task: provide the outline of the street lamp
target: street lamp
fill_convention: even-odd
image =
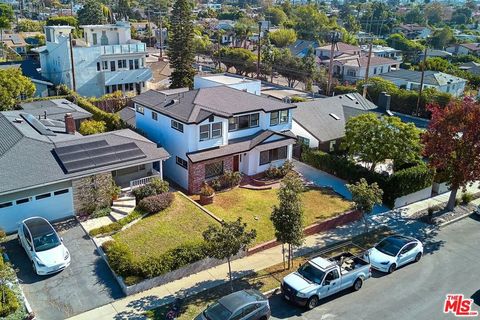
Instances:
[[[341,32],[335,30],[328,33],[327,37],[328,41],[332,42],[331,43],[330,59],[328,71],[327,93],[327,95],[330,95],[331,91],[332,82],[333,68],[333,63],[335,47],[335,44],[341,41]]]

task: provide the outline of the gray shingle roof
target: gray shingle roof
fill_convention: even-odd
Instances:
[[[0,168],[8,168],[8,170],[0,170],[0,194],[5,194],[29,188],[68,180],[101,172],[105,172],[135,165],[143,164],[168,158],[168,153],[162,148],[158,148],[156,144],[128,129],[87,136],[72,135],[59,133],[55,136],[43,136],[31,128],[29,124],[24,121],[20,124],[13,121],[21,116],[19,111],[0,112]],[[135,143],[147,157],[145,158],[107,166],[70,174],[65,174],[61,166],[57,161],[52,152],[53,148],[100,140],[104,140],[111,145],[116,145],[131,142]]]
[[[431,85],[439,86],[444,85],[449,83],[466,82],[466,80],[443,72],[427,70],[424,74],[424,84]],[[387,80],[398,79],[402,79],[410,82],[419,83],[421,82],[421,72],[412,70],[401,69],[378,75]]]
[[[150,90],[133,98],[134,102],[185,123],[198,123],[213,115],[227,118],[237,114],[262,110],[266,112],[295,108],[294,105],[285,103],[225,86],[220,86],[216,87],[206,88],[171,94],[166,94],[158,91]]]
[[[229,140],[228,145],[221,146],[204,150],[188,153],[187,156],[193,163],[226,156],[249,151],[258,146],[268,146],[269,149],[293,143],[296,141],[296,137],[291,131],[280,132],[276,132],[268,130],[262,130],[252,135],[236,139]],[[271,142],[263,143],[265,140],[274,135],[278,135],[282,137],[282,139],[276,140]]]
[[[87,119],[92,117],[92,114],[70,101],[66,99],[53,99],[49,100],[42,100],[23,103],[19,104],[21,108],[30,114],[34,115],[36,117],[40,116],[43,118],[46,112],[47,118],[55,120],[64,121],[64,117],[66,113],[71,113],[74,119]]]

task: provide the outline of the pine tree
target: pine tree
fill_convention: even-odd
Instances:
[[[195,72],[193,65],[195,58],[193,38],[194,38],[194,34],[192,12],[193,3],[188,0],[177,0],[173,6],[173,9],[171,15],[171,24],[168,55],[169,53],[170,65],[173,70],[170,78],[171,82],[170,88],[177,88],[186,87],[193,88],[193,79]]]

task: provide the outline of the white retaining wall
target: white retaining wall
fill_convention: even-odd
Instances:
[[[395,199],[394,206],[394,208],[398,208],[418,201],[426,199],[431,197],[432,191],[432,186],[430,186],[426,188],[410,194],[400,197]]]

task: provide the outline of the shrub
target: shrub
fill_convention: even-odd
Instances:
[[[466,192],[462,194],[461,197],[462,204],[466,204],[465,205],[469,203],[474,199],[473,194],[469,193],[470,192]]]
[[[236,186],[240,183],[242,177],[241,176],[240,172],[229,171],[227,170],[221,176],[214,179],[210,182],[210,184],[215,191],[219,191],[225,189],[232,188]]]
[[[138,206],[139,209],[147,213],[151,214],[159,212],[169,207],[174,199],[174,195],[171,193],[165,193],[161,194],[147,197],[141,200]]]
[[[308,100],[304,97],[298,96],[292,96],[290,100],[292,104],[293,103],[305,102]]]
[[[222,189],[222,185],[220,179],[221,178],[216,178],[210,181],[210,183],[211,187],[216,191],[220,191]]]
[[[200,191],[200,195],[207,196],[212,196],[215,192],[215,191],[211,186],[206,183],[204,183]]]
[[[122,228],[122,225],[118,222],[113,222],[113,223],[97,228],[91,230],[89,233],[92,237],[96,237],[94,236],[109,234],[118,231]]]
[[[136,201],[140,202],[143,199],[147,197],[156,195],[157,194],[156,190],[154,186],[150,184],[147,184],[136,188],[132,190],[132,192],[136,199]]]
[[[125,278],[135,272],[135,266],[133,262],[133,256],[131,252],[126,245],[122,244],[122,243],[111,240],[104,243],[102,247],[106,254],[108,258],[109,265],[115,272],[117,274]]]
[[[111,208],[109,207],[103,207],[105,208],[100,208],[94,211],[90,216],[90,218],[97,218],[107,216],[110,214],[111,210]]]
[[[160,194],[165,193],[169,191],[169,183],[159,178],[152,178],[149,184],[150,185],[155,188],[156,194]]]
[[[334,90],[335,95],[339,95],[344,94],[358,92],[356,86],[352,85],[338,85],[334,88],[333,92]]]
[[[15,294],[7,285],[3,284],[4,285],[0,285],[0,294],[4,293],[3,294],[3,302],[0,298],[0,316],[2,317],[6,317],[11,314],[15,312],[20,306],[20,304],[16,295]]]
[[[293,163],[290,161],[285,161],[283,165],[279,166],[280,167],[270,166],[265,172],[265,176],[269,179],[280,179],[284,177],[292,170],[293,170]]]
[[[126,126],[120,118],[118,114],[109,113],[102,110],[91,103],[88,99],[81,97],[73,91],[69,91],[69,95],[68,99],[89,112],[93,114],[93,120],[100,121],[104,121],[106,125],[107,131],[111,131],[119,129],[125,128]]]
[[[106,131],[106,125],[105,121],[88,120],[84,120],[80,125],[79,129],[79,133],[83,135],[90,135],[95,134],[102,133]]]

